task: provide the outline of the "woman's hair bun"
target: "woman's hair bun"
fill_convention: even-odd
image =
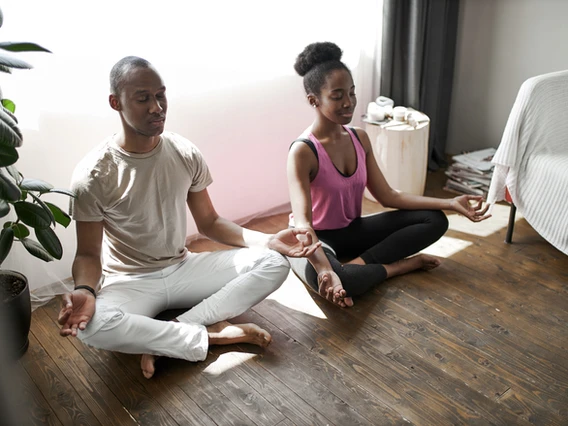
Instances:
[[[295,63],[294,68],[299,75],[303,77],[305,75],[314,67],[319,64],[330,61],[340,61],[342,56],[342,50],[335,44],[331,42],[317,42],[308,45],[298,56]]]

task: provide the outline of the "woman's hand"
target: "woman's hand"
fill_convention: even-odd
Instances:
[[[450,202],[450,209],[458,213],[463,215],[473,222],[480,222],[492,216],[486,213],[489,207],[488,203],[483,207],[483,196],[466,195],[462,195],[452,199]]]

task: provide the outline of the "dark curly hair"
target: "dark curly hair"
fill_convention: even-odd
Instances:
[[[111,70],[110,75],[110,87],[111,93],[115,95],[119,95],[124,85],[124,80],[125,76],[131,69],[136,68],[153,68],[150,62],[142,58],[134,56],[128,56],[123,58],[116,63]]]
[[[307,45],[304,49],[298,56],[295,63],[294,68],[299,75],[303,77],[303,82],[305,90],[307,94],[311,93],[319,95],[328,73],[334,70],[341,69],[347,70],[351,74],[349,68],[341,61],[342,51],[337,45],[331,42],[318,42]]]

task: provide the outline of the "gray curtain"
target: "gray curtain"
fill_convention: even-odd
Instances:
[[[428,169],[433,170],[446,165],[445,154],[453,76],[459,5],[459,0],[384,0],[382,56],[380,94],[393,99],[396,105],[411,107],[427,114],[430,118],[430,132]]]

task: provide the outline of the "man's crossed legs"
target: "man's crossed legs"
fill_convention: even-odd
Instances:
[[[265,298],[282,284],[288,274],[289,264],[283,256],[272,250],[247,248],[205,253],[190,253],[183,262],[154,273],[120,277],[108,279],[97,297],[95,314],[85,330],[78,333],[78,337],[85,343],[97,348],[135,354],[148,354],[142,357],[142,368],[145,376],[149,378],[154,372],[154,361],[156,356],[164,356],[200,362],[206,358],[209,345],[245,342],[265,346],[272,340],[269,333],[254,324],[231,324],[225,321],[239,315]],[[165,309],[191,308],[188,312],[179,316],[173,321],[161,321],[153,318]]]

